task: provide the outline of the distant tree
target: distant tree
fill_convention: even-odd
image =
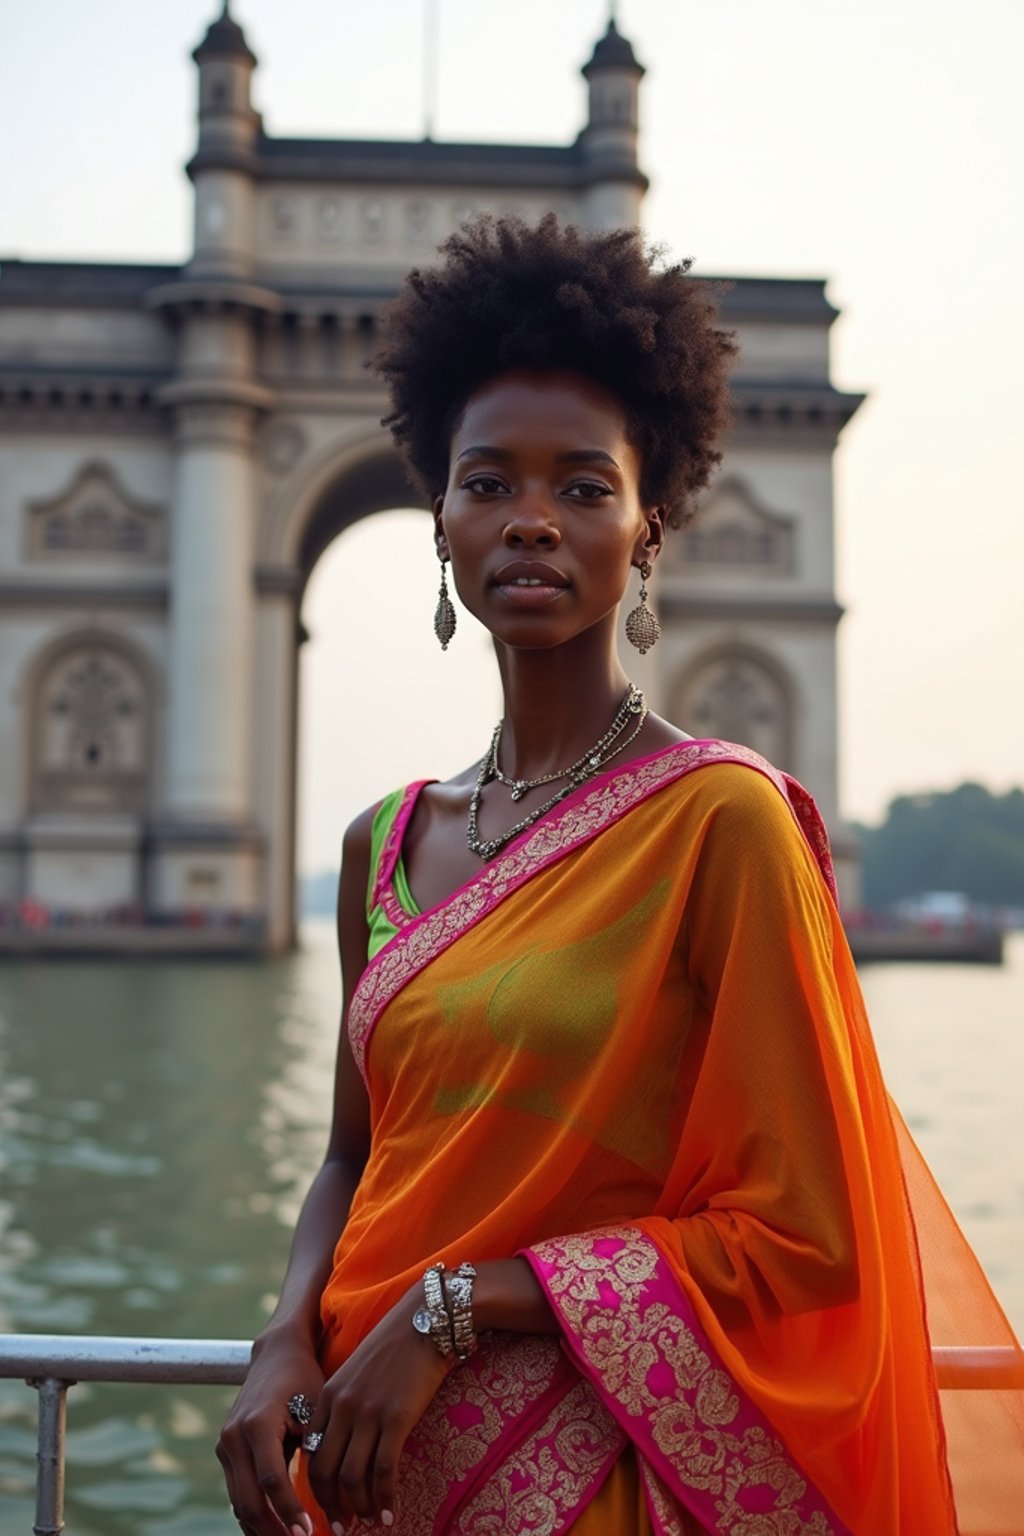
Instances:
[[[961,891],[979,904],[1024,907],[1024,789],[1018,788],[997,796],[980,784],[968,782],[951,791],[900,796],[891,802],[884,822],[878,827],[857,826],[864,852],[864,904],[879,909],[905,898],[936,890]]]

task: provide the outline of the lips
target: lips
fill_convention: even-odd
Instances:
[[[539,588],[564,590],[571,584],[565,574],[554,567],[544,562],[519,560],[510,563],[498,570],[493,579],[493,585],[504,588],[514,588],[521,591],[537,590]]]

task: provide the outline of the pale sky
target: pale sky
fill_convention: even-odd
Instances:
[[[1024,56],[1024,0],[621,0],[618,20],[648,70],[641,92],[641,160],[653,183],[645,206],[648,231],[704,274],[825,276],[842,317],[832,332],[835,383],[870,394],[836,453],[838,595],[849,611],[840,629],[841,799],[845,815],[876,820],[893,793],[979,778],[998,790],[1024,780],[1024,688],[1021,635],[1024,534],[1018,421],[1024,312],[1020,59]],[[182,169],[194,145],[194,68],[188,56],[219,7],[215,0],[0,0],[0,254],[34,258],[182,261],[188,252],[190,191]],[[446,775],[483,752],[499,704],[485,642],[465,621],[446,657],[436,651],[430,625],[437,578],[425,519],[375,517],[335,542],[314,573],[303,614],[313,636],[303,663],[301,864],[309,870],[333,864],[342,827],[360,807],[403,778]],[[235,0],[233,8],[260,60],[253,95],[273,135],[419,137],[424,0]],[[583,122],[584,86],[577,72],[606,23],[604,0],[441,0],[436,138],[569,142]],[[374,650],[374,687],[387,706],[376,740],[365,739],[357,676],[345,659]]]

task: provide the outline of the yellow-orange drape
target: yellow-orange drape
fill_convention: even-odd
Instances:
[[[1018,1346],[886,1095],[840,921],[807,838],[776,782],[740,761],[697,759],[685,745],[604,776],[560,808],[441,908],[409,922],[369,968],[351,1017],[356,1057],[364,1058],[374,1126],[372,1149],[323,1300],[325,1366],[333,1370],[431,1261],[500,1258],[566,1237],[624,1228],[649,1247],[679,1296],[704,1355],[777,1437],[781,1456],[820,1498],[834,1523],[765,1524],[764,1531],[850,1530],[858,1536],[946,1536],[957,1528],[947,1469],[947,1442],[963,1536],[1024,1533],[1024,1418],[1019,1391],[961,1393],[938,1409],[929,1342]],[[578,1339],[571,1354],[585,1386],[645,1455],[641,1398],[630,1420],[628,1373],[638,1368],[626,1310],[622,1337],[604,1339],[596,1365]],[[684,1512],[693,1455],[678,1451],[673,1473],[680,1531],[698,1529]],[[728,1514],[702,1517],[705,1529],[740,1533],[741,1494]],[[553,1246],[568,1283],[584,1248]],[[574,1303],[561,1316],[566,1331],[589,1326]],[[404,1506],[397,1533],[430,1529]],[[481,1475],[502,1478],[481,1451]]]

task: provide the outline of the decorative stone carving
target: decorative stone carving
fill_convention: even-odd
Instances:
[[[417,200],[408,204],[405,210],[406,231],[409,242],[414,245],[425,245],[431,243],[432,217],[433,211],[429,202]]]
[[[145,808],[149,765],[149,700],[141,668],[116,646],[95,642],[59,654],[40,679],[35,702],[32,785],[35,811],[140,811]]]
[[[298,205],[294,199],[287,197],[278,197],[273,200],[270,211],[273,234],[278,240],[286,240],[292,237],[296,231],[298,220]]]
[[[702,509],[694,525],[685,530],[678,553],[683,565],[698,565],[702,567],[755,568],[758,575],[789,575],[795,568],[795,530],[793,520],[771,512],[759,503],[741,480],[729,479],[717,485]]]
[[[692,667],[679,692],[678,713],[673,715],[693,736],[720,738],[748,745],[783,769],[792,761],[790,702],[786,685],[774,669],[747,652],[719,652]]]
[[[301,427],[292,420],[276,420],[268,424],[262,436],[262,454],[265,465],[275,474],[282,474],[289,470],[302,454],[306,445],[306,437]]]
[[[340,241],[343,235],[343,217],[341,201],[336,197],[326,197],[319,201],[317,207],[317,228],[321,239],[334,243]]]
[[[137,564],[157,564],[166,558],[166,513],[164,507],[129,497],[112,470],[102,463],[94,462],[81,467],[71,485],[57,497],[28,504],[26,545],[30,557],[38,559],[118,559]]]
[[[361,235],[364,242],[372,244],[380,243],[384,237],[386,212],[384,202],[378,198],[371,198],[363,201],[360,211],[360,223]]]

